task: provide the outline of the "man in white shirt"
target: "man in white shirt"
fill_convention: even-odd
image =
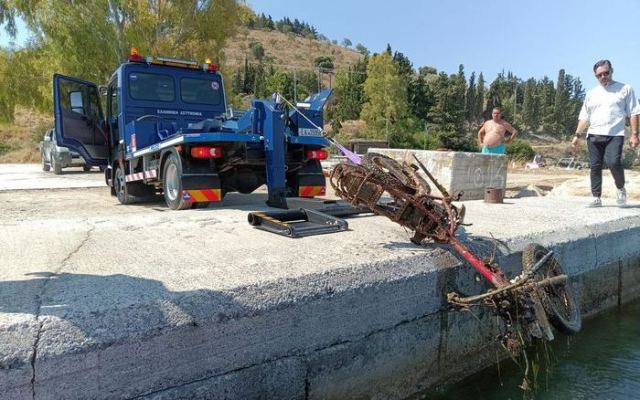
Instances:
[[[612,80],[613,69],[609,60],[601,60],[594,65],[593,69],[599,85],[592,89],[587,93],[579,115],[577,129],[571,145],[575,146],[585,128],[589,126],[586,137],[590,156],[590,167],[591,189],[594,199],[589,207],[598,207],[602,205],[601,199],[602,187],[602,169],[604,161],[610,170],[615,182],[617,190],[617,204],[623,207],[626,203],[625,178],[622,163],[622,151],[624,143],[625,125],[626,118],[630,119],[631,134],[630,141],[631,148],[635,149],[639,145],[638,130],[638,121],[640,113],[640,107],[631,86]]]

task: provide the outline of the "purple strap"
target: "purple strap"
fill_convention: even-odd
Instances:
[[[353,152],[349,150],[336,141],[328,138],[329,141],[345,156],[352,162],[355,164],[361,164],[362,160],[360,156]]]

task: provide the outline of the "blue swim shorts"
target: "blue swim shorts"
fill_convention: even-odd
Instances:
[[[481,153],[486,154],[505,154],[506,150],[506,148],[505,144],[500,144],[500,145],[493,147],[483,146],[481,152]]]

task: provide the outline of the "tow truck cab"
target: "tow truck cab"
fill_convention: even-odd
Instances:
[[[323,107],[331,91],[324,91],[308,99],[301,110],[288,112],[276,101],[254,100],[252,109],[228,114],[222,76],[218,71],[217,65],[164,58],[143,58],[134,49],[126,63],[119,66],[105,87],[98,88],[94,83],[54,74],[54,98],[56,133],[59,143],[79,152],[88,164],[106,167],[105,178],[113,193],[123,205],[162,192],[169,208],[182,209],[213,201],[219,201],[229,192],[251,193],[263,184],[268,184],[270,205],[286,207],[285,196],[311,197],[324,194],[325,182],[320,163],[328,154],[323,148],[328,145],[318,126],[322,126]],[[100,103],[100,92],[106,96],[105,118]]]

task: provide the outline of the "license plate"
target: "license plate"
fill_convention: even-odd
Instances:
[[[300,128],[298,131],[299,136],[305,136],[322,137],[322,132],[320,129],[310,128]]]

